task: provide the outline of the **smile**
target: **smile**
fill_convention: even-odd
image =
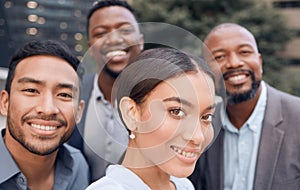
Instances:
[[[117,56],[123,56],[127,54],[127,52],[123,50],[113,50],[115,51],[111,51],[105,54],[107,55],[104,55],[108,58],[111,58]]]
[[[173,150],[178,154],[188,158],[193,158],[197,156],[198,154],[196,152],[192,152],[184,151],[185,150],[178,148],[180,147],[171,146],[172,151]]]
[[[244,74],[240,74],[242,75],[237,75],[228,77],[228,79],[226,80],[234,82],[242,80],[246,78],[248,76]]]
[[[46,126],[35,124],[31,124],[31,127],[41,130],[48,131],[53,131],[57,129],[57,126]]]

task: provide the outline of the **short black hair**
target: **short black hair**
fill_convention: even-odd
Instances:
[[[132,7],[127,1],[123,0],[97,0],[99,1],[95,1],[92,7],[89,11],[87,17],[87,24],[86,28],[87,32],[87,36],[89,37],[88,31],[89,29],[90,19],[91,17],[94,13],[96,11],[103,8],[113,6],[119,6],[123,7],[127,9],[132,13],[136,20],[136,15],[135,11]]]
[[[77,58],[71,51],[65,43],[54,40],[41,40],[39,41],[35,40],[25,44],[25,45],[19,48],[13,55],[10,62],[9,67],[7,79],[6,78],[5,90],[10,94],[11,83],[14,76],[15,70],[18,64],[24,59],[32,56],[41,55],[48,55],[53,56],[64,59],[64,60],[68,62],[77,73],[79,77],[79,79],[81,79],[83,74],[83,70],[80,66],[80,62]]]

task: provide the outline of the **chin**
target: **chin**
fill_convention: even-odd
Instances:
[[[194,167],[174,167],[176,166],[172,167],[176,170],[174,170],[169,174],[172,176],[179,178],[184,178],[189,176],[193,173],[194,169]]]

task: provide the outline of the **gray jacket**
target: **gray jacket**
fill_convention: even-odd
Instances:
[[[300,189],[300,98],[285,93],[275,89],[267,85],[267,104],[264,119],[257,159],[253,190],[293,190]],[[226,171],[224,171],[223,155],[223,144],[224,132],[222,128],[220,133],[211,147],[202,155],[198,161],[194,172],[190,177],[197,190],[224,190],[224,175],[226,175]],[[215,118],[215,125],[221,125],[220,116],[218,113]]]

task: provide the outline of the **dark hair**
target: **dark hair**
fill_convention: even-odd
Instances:
[[[6,81],[5,89],[10,95],[10,89],[12,80],[14,76],[15,70],[18,64],[24,59],[28,57],[39,55],[48,55],[53,56],[64,59],[64,60],[68,62],[77,73],[80,79],[82,79],[81,78],[83,74],[83,69],[79,67],[80,62],[72,53],[71,51],[66,44],[53,40],[42,40],[40,41],[32,41],[19,48],[14,54],[11,59],[9,67],[8,75]]]
[[[113,90],[113,94],[117,101],[117,106],[123,96],[128,96],[138,104],[142,104],[144,100],[147,95],[159,84],[167,79],[186,73],[192,72],[196,73],[202,71],[208,75],[214,80],[214,76],[212,72],[209,67],[203,59],[199,57],[187,54],[178,50],[169,48],[156,48],[154,49],[150,49],[143,52],[134,60],[132,64],[128,65],[122,72],[115,82]]]
[[[87,27],[86,25],[87,35],[89,39],[88,29],[89,31],[90,19],[91,17],[94,13],[96,11],[103,8],[111,6],[119,6],[123,7],[127,9],[132,13],[137,21],[135,11],[125,0],[97,0],[99,1],[95,1],[92,7],[89,11],[87,17]]]

